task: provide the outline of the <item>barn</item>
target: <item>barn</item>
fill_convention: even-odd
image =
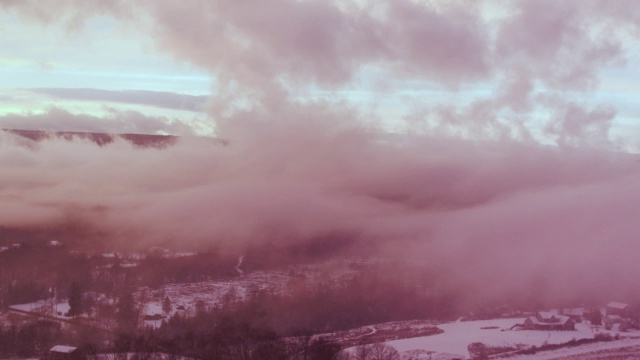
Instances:
[[[606,315],[615,315],[623,317],[627,317],[629,314],[629,304],[613,301],[609,303],[608,303],[606,307]]]

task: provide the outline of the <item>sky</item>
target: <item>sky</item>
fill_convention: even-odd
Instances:
[[[70,1],[54,5],[4,0],[0,4],[0,65],[0,114],[30,116],[56,109],[108,118],[115,112],[131,111],[187,126],[181,129],[156,129],[156,133],[182,135],[188,132],[215,137],[218,123],[244,110],[269,106],[267,96],[279,97],[278,101],[302,103],[323,102],[348,107],[382,132],[454,135],[472,139],[528,138],[550,145],[588,145],[637,151],[638,106],[634,100],[640,90],[637,80],[640,58],[637,39],[637,6],[631,1],[568,1],[558,4],[551,1],[380,1],[352,0],[330,1],[279,1],[263,4],[197,0],[185,6],[168,1],[108,1],[105,5]],[[47,130],[84,130],[55,124],[29,122],[26,127]],[[105,129],[135,131],[134,127],[123,129],[104,123]],[[3,120],[5,127],[17,128],[21,125]]]
[[[444,267],[452,285],[480,294],[517,294],[569,298],[587,294],[616,293],[628,298],[640,295],[634,285],[638,275],[640,180],[638,121],[640,6],[635,0],[453,0],[449,1],[285,0],[256,1],[204,0],[68,0],[52,2],[0,0],[0,127],[6,129],[182,136],[166,146],[146,146],[124,137],[105,138],[54,133],[26,137],[17,132],[0,133],[0,227],[42,229],[83,229],[105,243],[144,247],[158,245],[188,248],[215,247],[240,254],[252,248],[295,249],[310,258],[346,251]]]

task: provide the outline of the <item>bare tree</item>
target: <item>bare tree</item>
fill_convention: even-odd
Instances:
[[[339,353],[335,354],[333,360],[351,360],[353,359],[351,355],[348,351],[340,351]]]
[[[289,349],[291,360],[308,360],[308,352],[311,345],[312,337],[310,333],[306,333],[302,335],[292,338],[290,338],[287,344]]]
[[[354,360],[400,360],[400,355],[396,349],[386,344],[382,343],[378,343],[374,344],[369,344],[367,345],[363,344],[356,347],[353,357]]]
[[[389,345],[382,343],[375,343],[377,344],[367,345],[371,347],[370,354],[368,360],[400,360],[400,356],[397,350]]]
[[[361,344],[355,348],[355,351],[353,355],[353,360],[370,360],[370,348],[371,347],[366,344]]]

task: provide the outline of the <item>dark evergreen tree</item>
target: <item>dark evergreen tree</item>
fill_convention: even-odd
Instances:
[[[172,305],[170,300],[168,296],[167,295],[164,299],[162,306],[163,312],[166,314],[170,313],[172,309]]]
[[[82,305],[82,293],[80,287],[78,283],[74,281],[71,285],[69,292],[69,298],[68,303],[70,308],[66,315],[67,316],[71,316],[75,317],[83,312]]]
[[[468,345],[468,350],[470,355],[470,359],[477,360],[489,359],[489,351],[488,347],[484,344],[479,342],[475,342]]]
[[[135,330],[137,326],[138,322],[138,314],[132,292],[132,290],[126,287],[122,290],[118,300],[117,312],[118,325],[121,331],[129,332]]]
[[[596,326],[602,325],[602,315],[599,309],[593,309],[589,315],[588,316],[588,320],[594,325],[598,325]]]

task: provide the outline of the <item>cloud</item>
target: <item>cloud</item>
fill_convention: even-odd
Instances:
[[[262,3],[240,5],[225,1],[202,0],[186,4],[157,0],[148,8],[155,20],[151,33],[162,48],[179,58],[211,71],[218,80],[209,111],[217,120],[248,107],[271,109],[288,106],[302,94],[316,87],[329,91],[356,88],[363,69],[376,68],[386,78],[441,85],[452,92],[452,103],[440,103],[427,97],[416,99],[417,108],[409,110],[411,121],[429,129],[447,129],[447,134],[490,139],[506,137],[546,142],[565,139],[576,134],[548,137],[546,129],[571,130],[561,124],[546,125],[547,121],[561,121],[561,117],[548,118],[540,115],[559,110],[536,95],[542,92],[552,92],[565,103],[578,103],[575,97],[597,88],[599,72],[605,67],[624,65],[629,31],[610,31],[612,25],[630,20],[613,11],[602,13],[600,1],[514,1],[504,8],[504,14],[493,19],[484,6],[495,2],[420,2],[407,0],[347,5],[330,1],[299,1],[279,0],[276,6],[263,9]],[[478,85],[490,88],[490,94],[469,97],[461,94],[456,102],[456,93],[461,87]],[[599,146],[608,143],[599,139],[591,144]],[[581,143],[595,139],[590,134]],[[287,14],[287,21],[280,21],[283,13]]]
[[[383,34],[383,42],[392,49],[386,60],[392,63],[397,63],[399,68],[412,77],[418,76],[447,83],[463,83],[472,82],[488,77],[492,69],[489,62],[490,52],[490,41],[488,32],[477,9],[461,4],[457,4],[439,11],[421,3],[410,1],[391,1],[385,20],[377,30]]]
[[[574,145],[590,141],[604,143],[608,142],[608,133],[611,123],[617,113],[613,108],[601,106],[592,110],[586,110],[574,103],[570,103],[560,109],[557,120],[549,124],[547,131],[550,135],[559,135],[558,143]]]
[[[10,10],[16,11],[38,21],[49,23],[61,21],[65,21],[71,29],[78,29],[83,25],[86,18],[98,14],[109,14],[123,17],[131,14],[131,9],[126,2],[119,0],[91,0],[86,2],[74,0],[60,0],[57,4],[49,3],[45,3],[35,0],[27,0],[23,1],[11,0],[0,0],[0,7]]]
[[[161,108],[199,112],[203,111],[204,106],[208,99],[208,96],[197,96],[167,92],[163,92],[142,90],[133,90],[117,91],[97,89],[77,88],[36,88],[28,90],[36,93],[43,94],[62,99],[89,101],[108,102],[143,105],[151,106]]]
[[[53,5],[3,0],[0,5],[44,21],[60,20],[80,24],[89,16],[108,15],[121,19],[132,31],[145,33],[155,41],[158,48],[178,59],[210,71],[215,80],[208,112],[217,120],[250,107],[258,109],[287,106],[317,89],[330,92],[360,87],[364,70],[373,68],[380,72],[381,78],[441,84],[455,96],[461,87],[482,84],[492,90],[488,98],[472,97],[478,104],[484,104],[485,118],[494,121],[472,120],[459,121],[462,127],[481,129],[461,133],[491,133],[497,124],[518,136],[526,130],[544,134],[544,127],[533,121],[522,121],[523,116],[534,118],[549,109],[532,95],[540,91],[554,91],[569,104],[577,92],[591,91],[597,87],[599,71],[605,66],[622,66],[634,28],[633,17],[616,5],[604,10],[606,2],[596,0],[582,1],[546,1],[521,0],[504,3],[491,0],[479,1],[358,1],[278,0],[267,5],[257,1],[238,3],[225,0],[196,0],[185,3],[165,0],[129,2],[114,0],[99,3],[69,0]],[[111,100],[177,108],[193,109],[204,99],[175,99],[170,94],[146,92],[105,93],[99,90],[59,89],[40,89],[52,95],[106,101]],[[418,100],[421,114],[423,106],[428,106],[430,114],[446,106],[455,114],[465,113],[469,98],[450,104],[444,104],[425,97]],[[505,112],[515,111],[519,116],[504,116]],[[433,117],[421,121],[440,121]]]
[[[77,222],[102,234],[100,240],[112,245],[144,247],[160,244],[182,248],[214,248],[239,254],[254,248],[277,249],[325,244],[331,248],[325,252],[304,254],[308,257],[373,254],[418,264],[426,262],[441,269],[451,285],[476,294],[477,299],[499,296],[527,297],[530,289],[521,285],[543,281],[547,293],[541,293],[539,298],[578,297],[605,290],[629,296],[634,282],[615,277],[619,271],[632,272],[640,270],[630,255],[639,250],[633,236],[638,227],[634,217],[638,210],[637,188],[640,167],[634,155],[576,148],[554,148],[510,142],[483,143],[420,137],[402,137],[402,142],[381,138],[365,129],[342,123],[327,109],[325,116],[307,120],[303,125],[296,121],[296,114],[279,122],[253,121],[251,116],[228,125],[229,143],[225,146],[194,138],[183,138],[164,150],[134,149],[121,138],[102,148],[86,142],[51,138],[40,141],[35,149],[19,145],[20,139],[6,132],[0,139],[0,198],[13,205],[11,213],[1,216],[3,227],[50,227]]]
[[[550,88],[584,89],[593,85],[600,68],[619,59],[622,54],[620,39],[609,32],[599,29],[610,20],[605,17],[595,15],[594,9],[579,2],[571,1],[562,2],[525,0],[520,2],[515,15],[504,20],[499,28],[496,40],[496,51],[497,63],[503,66],[515,66],[522,71],[526,71],[529,76],[542,82]]]
[[[378,16],[373,5],[341,7],[337,1],[302,1],[280,0],[268,5],[257,2],[240,5],[225,1],[206,1],[200,0],[187,4],[165,1],[154,1],[150,7],[156,21],[153,34],[163,48],[180,58],[212,71],[223,79],[229,79],[256,92],[271,91],[281,79],[297,85],[312,83],[331,88],[348,84],[366,64],[379,66],[404,77],[422,76],[453,84],[470,81],[486,76],[490,72],[488,35],[481,23],[478,13],[462,5],[453,5],[440,9],[406,0],[389,2],[383,2],[385,10]],[[282,21],[282,14],[286,14],[287,21]]]

